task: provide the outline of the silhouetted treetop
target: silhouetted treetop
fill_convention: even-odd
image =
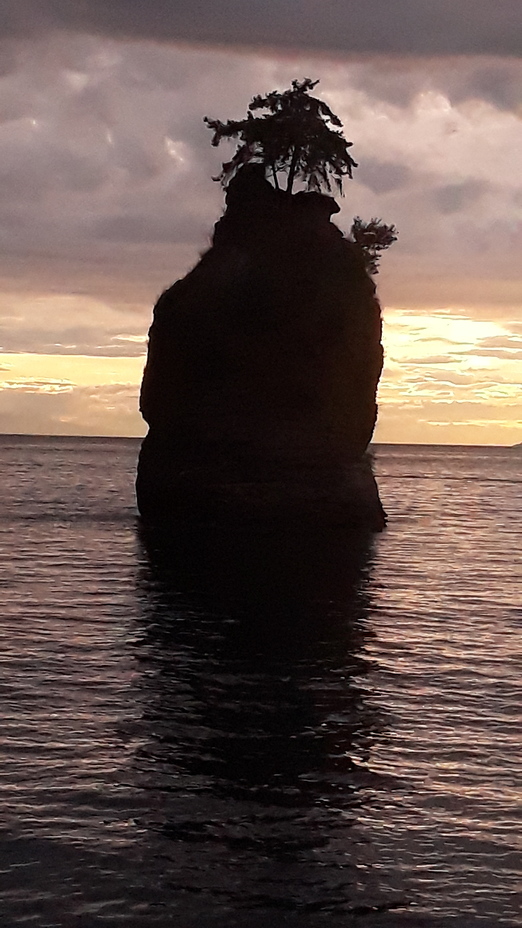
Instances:
[[[223,139],[239,139],[239,145],[232,159],[222,165],[222,172],[217,178],[225,187],[240,167],[251,162],[262,164],[266,175],[272,180],[276,188],[280,188],[278,175],[287,175],[286,192],[291,194],[295,179],[301,179],[310,191],[331,190],[331,179],[342,194],[343,177],[351,177],[356,163],[348,151],[353,143],[346,141],[342,133],[342,123],[325,102],[309,94],[319,82],[306,78],[300,82],[294,79],[290,88],[282,92],[273,91],[265,96],[255,95],[249,105],[246,119],[223,122],[205,117],[204,121],[213,132],[212,145],[217,147]],[[253,114],[263,110],[268,111],[261,115]]]
[[[356,216],[353,221],[350,233],[352,240],[361,249],[367,271],[371,274],[377,274],[380,254],[397,240],[398,232],[395,226],[383,223],[381,219],[373,218],[367,222]]]

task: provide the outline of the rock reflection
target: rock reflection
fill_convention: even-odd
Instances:
[[[365,696],[364,678],[369,666],[364,654],[369,603],[367,586],[372,557],[371,542],[331,526],[268,529],[250,524],[231,532],[211,526],[169,544],[151,535],[143,535],[144,564],[138,587],[143,616],[134,642],[141,667],[140,686],[147,740],[136,760],[141,786],[158,793],[146,827],[167,845],[177,890],[197,899],[194,918],[223,905],[250,912],[245,924],[269,910],[279,909],[302,916],[313,911],[347,913],[379,903],[371,879],[362,886],[357,869],[361,834],[352,828],[361,809],[379,787],[379,780],[366,766],[368,752],[381,721]]]

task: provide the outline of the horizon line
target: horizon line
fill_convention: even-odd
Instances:
[[[81,434],[61,433],[57,434],[47,433],[20,433],[0,432],[0,441],[5,438],[11,438],[15,439],[26,438],[108,440],[143,441],[146,436],[97,434]],[[389,442],[381,441],[371,441],[365,450],[370,450],[372,446],[381,446],[398,447],[402,446],[427,447],[472,448],[513,448],[522,447],[522,442],[516,442],[512,444],[488,444],[441,442],[426,442],[404,441]]]

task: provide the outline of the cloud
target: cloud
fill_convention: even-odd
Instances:
[[[66,390],[51,390],[43,380],[39,386],[36,382],[33,389],[0,389],[0,431],[4,433],[91,435],[117,435],[140,436],[145,433],[145,426],[138,412],[137,385],[117,384],[93,387],[73,386]]]
[[[457,104],[470,99],[482,100],[502,110],[519,112],[522,99],[522,79],[519,62],[509,61],[490,60],[483,62],[474,62],[471,67],[460,72],[459,79],[447,82],[450,89],[450,98]]]
[[[501,349],[514,350],[518,349],[522,350],[522,337],[514,335],[507,334],[502,336],[494,336],[485,338],[480,341],[480,347],[484,349],[494,348]]]
[[[376,194],[386,194],[405,187],[412,178],[412,171],[404,165],[391,162],[380,161],[371,157],[366,157],[357,172],[357,181],[363,184]]]
[[[480,356],[492,358],[497,358],[503,360],[509,360],[513,361],[518,360],[522,360],[522,350],[518,350],[483,348],[478,347],[474,349],[473,354]]]
[[[71,392],[73,388],[72,382],[64,380],[37,380],[33,378],[21,378],[15,381],[6,380],[1,383],[0,390],[16,390],[25,393],[38,393],[53,394],[58,393]]]
[[[179,211],[173,216],[168,205],[162,204],[158,209],[159,215],[149,216],[139,212],[128,212],[118,213],[100,218],[94,222],[91,228],[91,234],[96,239],[121,243],[183,243],[189,240],[197,240],[203,237],[205,228],[204,223],[188,211]]]
[[[397,442],[457,444],[488,444],[511,445],[520,440],[522,433],[522,423],[510,414],[511,410],[492,406],[461,403],[432,404],[428,399],[414,403],[410,402],[392,406],[382,403],[374,439],[377,442]],[[381,488],[385,496],[386,486],[384,481]]]
[[[343,120],[360,166],[347,187],[341,218],[347,229],[354,214],[378,215],[398,226],[401,235],[389,268],[398,256],[442,255],[446,273],[459,254],[459,275],[467,259],[471,276],[484,266],[484,253],[495,251],[495,264],[508,265],[519,250],[517,226],[520,220],[518,157],[522,136],[522,121],[488,104],[470,112],[451,101],[452,94],[461,101],[475,90],[476,62],[350,61],[238,54],[107,40],[88,36],[59,34],[19,44],[16,65],[3,80],[0,110],[0,238],[3,254],[57,254],[94,261],[119,262],[132,245],[142,246],[144,274],[151,263],[147,245],[192,245],[194,257],[205,245],[223,202],[219,186],[210,181],[229,154],[226,146],[213,151],[202,116],[242,116],[253,93],[287,85],[297,75],[321,76],[321,92]],[[499,62],[497,70],[508,69],[514,82],[513,62]],[[118,246],[118,253],[103,251],[108,243]]]
[[[386,55],[366,57],[348,58],[345,63],[350,65],[352,85],[361,92],[399,108],[409,108],[417,96],[433,93],[443,93],[452,107],[482,101],[502,111],[512,111],[519,114],[522,97],[522,76],[520,59],[496,56],[452,56],[419,58],[397,57]]]
[[[17,2],[19,37],[0,46],[0,344],[11,360],[30,352],[32,365],[5,375],[26,385],[4,390],[2,403],[37,404],[23,407],[33,430],[37,407],[50,431],[85,428],[95,434],[95,418],[117,432],[108,391],[96,381],[94,390],[78,379],[84,361],[134,363],[133,374],[117,374],[117,380],[139,380],[152,306],[158,293],[195,264],[224,205],[221,187],[210,180],[229,155],[226,145],[214,151],[201,117],[240,118],[253,94],[287,86],[294,77],[321,77],[320,94],[342,119],[360,166],[346,188],[338,224],[347,231],[354,215],[378,216],[399,226],[399,241],[384,257],[377,285],[395,339],[403,332],[402,354],[391,341],[382,404],[396,408],[408,403],[431,419],[425,403],[454,401],[456,388],[475,392],[482,413],[497,401],[489,385],[518,358],[516,342],[493,342],[510,323],[513,334],[519,333],[522,212],[519,153],[522,142],[520,59],[495,57],[444,58],[353,55],[334,56],[297,52],[181,46],[155,40],[161,30],[153,16],[177,18],[175,3],[126,5],[127,22],[120,30],[121,4]],[[303,16],[312,11],[345,16],[349,3],[305,0]],[[43,14],[32,36],[22,29],[21,13]],[[470,319],[499,323],[496,328],[453,328]],[[391,306],[410,311],[406,328],[395,325]],[[242,20],[255,24],[256,3],[242,5]],[[50,393],[54,381],[74,382],[73,392]],[[446,365],[469,380],[450,384],[443,369]],[[208,24],[212,31],[222,13],[218,3]],[[393,4],[387,3],[382,16],[389,25]],[[276,8],[295,20],[288,3]],[[120,399],[129,414],[135,399]],[[501,22],[503,7],[491,7]],[[370,16],[360,3],[355,14]],[[419,24],[426,6],[418,2]],[[413,19],[405,32],[413,39]]]
[[[458,183],[448,184],[437,188],[433,191],[432,196],[433,201],[437,209],[444,214],[450,214],[458,212],[480,200],[488,188],[488,186],[485,182],[476,180],[467,180]]]
[[[522,360],[522,337],[506,333],[499,336],[494,336],[480,339],[472,348],[463,348],[459,354],[487,358],[494,358],[506,362],[513,362]]]
[[[44,355],[123,357],[142,357],[146,351],[145,338],[151,306],[143,306],[140,313],[119,304],[103,303],[84,295],[48,293],[33,296],[13,294],[4,294],[4,305],[0,305],[0,347],[3,352],[17,354],[30,353]]]
[[[390,358],[390,360],[409,366],[426,365],[438,365],[455,364],[455,355],[440,355],[438,356],[414,357],[408,357],[406,360],[402,359]]]
[[[65,29],[88,32],[120,39],[151,39],[161,42],[192,42],[229,45],[300,48],[335,52],[431,55],[444,54],[479,54],[520,55],[520,0],[463,0],[410,0],[367,0],[363,5],[357,0],[303,0],[296,7],[295,0],[226,0],[216,3],[211,0],[175,0],[150,0],[146,5],[140,0],[89,0],[88,4],[81,0],[5,0],[0,15],[0,30],[7,35],[37,34],[46,29]]]
[[[509,323],[509,328],[511,331],[516,337],[521,336],[522,336],[522,322],[513,321]]]
[[[517,345],[521,338],[496,323],[477,319],[463,313],[452,316],[449,310],[424,315],[394,311],[385,326],[386,362],[378,393],[380,417],[376,441],[396,440],[399,433],[402,440],[419,441],[511,444],[522,427],[519,421],[520,399],[520,375],[517,359],[518,349],[507,350],[504,345]],[[490,422],[490,428],[479,438],[477,421]]]

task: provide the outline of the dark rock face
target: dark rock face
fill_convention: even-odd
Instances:
[[[329,217],[339,209],[333,198],[313,193],[300,193],[290,197],[274,189],[255,166],[243,168],[227,188],[227,210],[215,227],[212,247],[186,277],[162,294],[155,308],[139,408],[150,427],[140,454],[137,483],[138,506],[145,522],[167,525],[177,519],[238,514],[281,515],[311,511],[378,530],[385,522],[366,451],[376,420],[376,390],[382,366],[381,317],[374,285],[366,271],[358,248],[345,240]]]

